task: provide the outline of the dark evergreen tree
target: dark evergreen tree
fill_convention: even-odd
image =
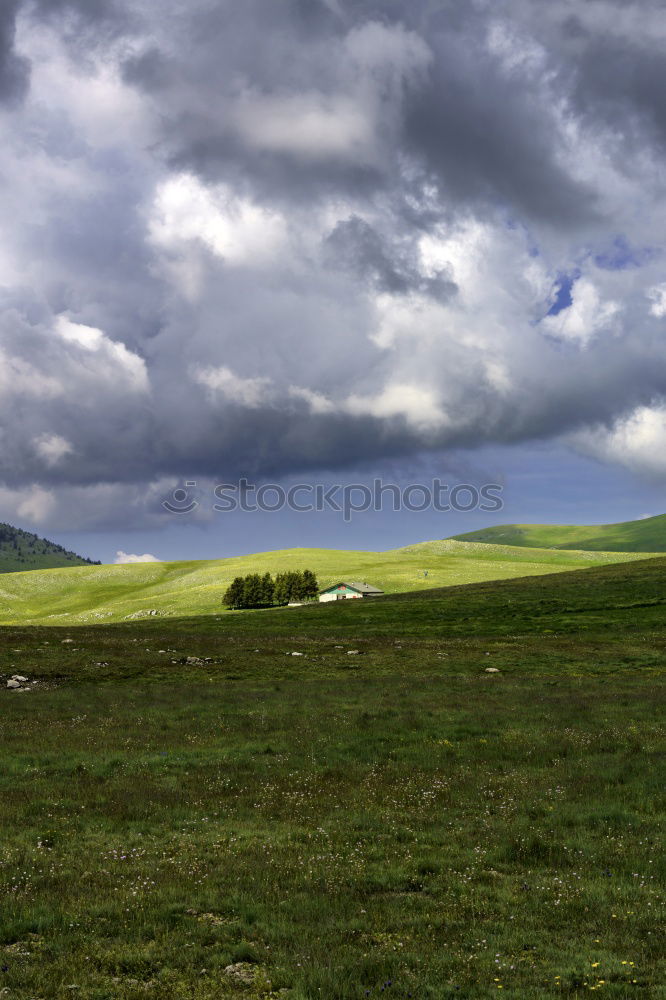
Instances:
[[[279,605],[284,605],[288,603],[287,581],[286,579],[287,575],[283,572],[276,575],[274,587],[274,602]]]
[[[243,607],[259,607],[262,603],[262,580],[259,574],[250,574],[245,577],[244,586]]]
[[[285,589],[288,603],[301,600],[302,592],[302,574],[298,571],[290,571],[286,573]]]
[[[313,599],[317,597],[319,592],[319,587],[317,579],[314,573],[308,569],[307,569],[302,572],[303,595],[303,599]]]
[[[274,592],[275,586],[271,576],[268,572],[264,574],[261,583],[261,604],[268,606],[272,606],[274,599]]]
[[[222,602],[228,607],[233,608],[238,608],[244,606],[244,579],[238,575],[232,582],[226,591]]]

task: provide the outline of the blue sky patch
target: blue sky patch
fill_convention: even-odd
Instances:
[[[618,235],[613,241],[609,250],[593,257],[596,267],[607,270],[623,270],[642,266],[654,256],[654,251],[648,247],[636,249],[632,248],[624,235]]]
[[[554,285],[552,304],[547,313],[548,316],[555,316],[572,304],[572,289],[575,282],[580,276],[580,270],[576,270],[570,274],[561,274]]]

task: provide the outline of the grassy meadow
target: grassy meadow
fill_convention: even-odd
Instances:
[[[225,589],[236,575],[309,568],[317,574],[321,586],[327,586],[342,579],[368,581],[389,594],[498,579],[535,575],[644,558],[636,553],[563,552],[443,540],[423,543],[387,552],[344,551],[320,549],[288,549],[217,560],[75,567],[68,569],[6,574],[0,578],[0,623],[53,624],[79,624],[139,620],[151,611],[165,617],[202,615],[220,612]]]
[[[0,673],[38,679],[30,691],[0,691],[1,881],[0,993],[10,998],[104,1000],[214,1000],[279,996],[295,1000],[378,998],[584,997],[593,991],[612,998],[666,996],[663,933],[664,662],[666,655],[666,558],[621,565],[313,607],[71,628],[13,626],[0,629]]]
[[[552,548],[562,550],[578,550],[616,552],[629,551],[646,553],[666,551],[666,514],[613,524],[585,526],[577,525],[551,525],[529,524],[500,525],[455,536],[462,541],[517,546]]]

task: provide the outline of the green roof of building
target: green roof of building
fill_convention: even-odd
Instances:
[[[340,581],[322,590],[322,594],[336,589],[343,586],[364,594],[383,594],[383,591],[367,583]]]

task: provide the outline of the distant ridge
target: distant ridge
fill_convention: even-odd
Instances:
[[[80,556],[55,543],[6,523],[0,522],[0,573],[8,573],[20,571],[50,569],[87,565],[97,565],[101,564]]]
[[[616,552],[666,552],[666,513],[648,518],[614,524],[586,526],[570,525],[516,524],[501,525],[453,536],[454,540],[468,542],[537,548],[568,550]]]

